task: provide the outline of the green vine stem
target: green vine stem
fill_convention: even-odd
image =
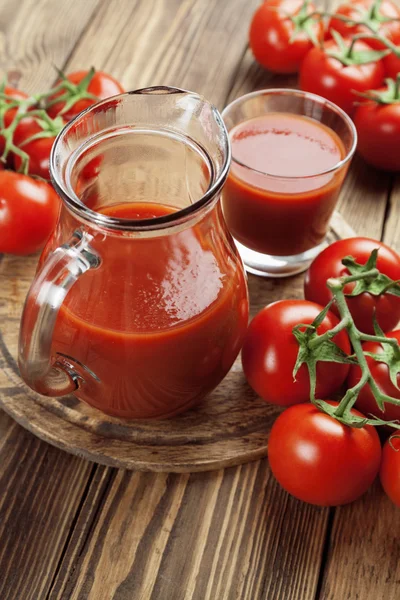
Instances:
[[[15,145],[13,141],[14,132],[17,126],[22,119],[27,116],[30,108],[36,105],[36,99],[33,97],[18,101],[8,102],[8,98],[6,94],[0,92],[0,102],[2,102],[5,108],[2,109],[3,118],[2,121],[2,126],[0,129],[0,135],[4,141],[4,149],[1,158],[1,162],[6,162],[9,154],[12,153],[20,156],[22,162],[21,165],[21,170],[25,175],[28,171],[29,165],[29,158],[28,154]],[[4,127],[4,113],[12,108],[17,108],[17,111],[12,121],[8,127]]]
[[[385,17],[380,14],[380,10],[381,0],[375,0],[368,13],[359,10],[360,15],[360,19],[354,19],[338,13],[326,11],[315,10],[307,14],[307,10],[309,5],[309,0],[305,0],[302,9],[302,17],[301,24],[304,29],[308,22],[317,19],[332,18],[343,22],[351,26],[361,26],[368,30],[371,34],[359,34],[358,39],[371,39],[371,37],[380,42],[393,53],[396,57],[400,58],[400,46],[397,46],[384,35],[378,32],[378,25],[393,22],[398,22],[400,19],[396,18]],[[315,39],[312,39],[314,44],[318,45]]]
[[[297,362],[296,371],[302,362],[306,363],[309,371],[310,379],[310,400],[314,403],[323,411],[347,425],[354,427],[359,427],[368,424],[376,426],[385,424],[400,430],[400,423],[396,421],[388,421],[372,416],[363,419],[352,414],[351,410],[357,401],[358,395],[364,385],[369,385],[378,407],[381,411],[385,411],[385,402],[400,406],[400,399],[389,396],[382,392],[373,377],[367,361],[367,355],[376,360],[380,358],[364,352],[362,342],[367,341],[390,345],[396,357],[400,362],[400,346],[396,338],[387,338],[376,323],[376,335],[365,334],[357,328],[346,300],[345,288],[350,283],[365,282],[373,288],[385,290],[386,276],[382,275],[376,267],[370,268],[371,263],[376,263],[376,250],[365,266],[357,265],[351,257],[347,257],[342,261],[345,266],[351,261],[359,272],[338,278],[332,278],[327,281],[327,285],[332,295],[332,299],[330,303],[317,317],[311,326],[307,326],[309,334],[299,334],[299,329],[305,326],[299,325],[294,328],[293,332],[299,344],[299,356],[308,356],[303,360]],[[361,368],[361,377],[357,384],[347,390],[336,408],[326,402],[315,398],[315,364],[317,360],[341,362],[353,362]],[[328,344],[335,346],[331,340],[342,330],[346,330],[353,349],[353,355],[340,358],[336,353],[325,352],[322,359],[320,349]],[[336,306],[340,316],[340,321],[336,326],[320,335],[317,334],[317,328],[333,302]],[[398,282],[393,282],[389,291],[374,292],[376,296],[382,293],[391,293],[400,294],[400,287]]]
[[[29,156],[22,148],[33,141],[47,137],[54,137],[60,132],[64,125],[64,121],[61,115],[65,113],[78,101],[84,99],[98,100],[98,97],[87,91],[90,83],[95,73],[93,66],[79,84],[71,83],[62,71],[57,69],[61,81],[54,87],[46,92],[34,95],[25,99],[13,99],[4,92],[7,83],[5,80],[0,89],[0,136],[4,143],[4,149],[0,159],[5,164],[10,153],[17,155],[21,158],[21,165],[19,171],[25,174],[29,173]],[[41,130],[29,137],[18,147],[14,142],[14,133],[19,123],[26,117],[35,119]],[[64,106],[57,117],[52,119],[46,111],[50,106],[64,101]],[[4,118],[7,110],[17,109],[11,123],[6,127]]]
[[[377,32],[375,28],[371,26],[368,21],[363,19],[357,20],[335,13],[323,12],[315,11],[314,15],[319,14],[321,18],[327,17],[336,19],[348,24],[352,26],[358,25],[364,27],[372,33],[370,34],[360,34],[360,38],[369,39],[372,37],[383,44],[400,59],[400,47],[397,46],[392,42],[385,36]],[[395,18],[391,19],[383,20],[382,23],[396,21],[400,20],[398,19]]]

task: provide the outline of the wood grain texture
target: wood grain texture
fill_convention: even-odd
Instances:
[[[87,546],[76,558],[76,564],[71,577],[59,578],[49,600],[110,600],[161,600],[248,600],[275,599],[296,600],[313,598],[320,561],[328,511],[305,505],[286,495],[274,482],[265,460],[232,469],[188,475],[161,475],[117,472]]]
[[[232,0],[228,3],[217,0],[198,1],[194,0],[138,0],[131,2],[113,0],[104,3],[74,51],[68,66],[73,70],[87,63],[88,54],[95,63],[119,78],[127,89],[136,89],[153,85],[170,85],[196,91],[221,108],[235,79],[236,70],[247,44],[247,25],[260,0]],[[107,43],[99,44],[100,35]]]
[[[332,532],[328,557],[320,596],[320,600],[373,600],[395,600],[399,599],[400,579],[400,511],[385,496],[378,482],[356,503],[336,509]]]
[[[0,540],[0,599],[5,600],[37,600],[45,598],[68,536],[74,516],[78,508],[82,493],[92,468],[90,464],[75,457],[73,458],[41,442],[15,424],[4,413],[0,413]]]
[[[2,78],[6,73],[10,80],[28,92],[37,92],[48,88],[54,81],[56,77],[56,72],[53,65],[63,68],[78,39],[84,32],[94,11],[99,4],[101,0],[85,0],[81,2],[67,2],[55,0],[20,0],[16,2],[12,0],[1,0],[0,5],[0,73]]]
[[[268,437],[271,426],[281,409],[261,401],[246,383],[239,356],[230,372],[216,390],[195,408],[182,415],[166,420],[128,421],[110,417],[70,396],[64,399],[43,397],[30,390],[20,379],[16,362],[18,337],[15,319],[6,319],[11,312],[9,304],[19,314],[35,268],[35,259],[4,257],[0,267],[0,276],[3,282],[0,298],[0,318],[4,323],[0,337],[0,358],[4,360],[0,368],[0,406],[22,425],[41,438],[62,449],[106,465],[139,470],[178,472],[204,471],[239,464],[265,456],[267,452]],[[250,313],[253,317],[264,306],[283,297],[303,298],[303,275],[288,279],[268,280],[249,276]],[[334,221],[335,230],[331,230],[330,241],[355,234],[338,214]]]

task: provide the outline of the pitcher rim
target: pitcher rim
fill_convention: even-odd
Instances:
[[[176,226],[191,217],[210,204],[222,189],[228,175],[231,161],[231,146],[228,132],[219,110],[201,94],[180,88],[167,86],[152,86],[130,91],[101,100],[81,112],[65,125],[55,139],[50,156],[50,172],[51,180],[55,190],[67,207],[73,212],[82,218],[101,227],[114,230],[145,231],[151,231]],[[197,98],[210,106],[214,117],[223,135],[223,163],[214,180],[203,195],[194,203],[167,215],[148,219],[123,219],[102,214],[87,207],[72,190],[67,187],[65,180],[57,163],[58,149],[63,139],[79,120],[86,115],[116,99],[125,98],[133,95],[144,94],[187,94]]]

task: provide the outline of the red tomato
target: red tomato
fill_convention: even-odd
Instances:
[[[334,41],[330,40],[323,47],[314,47],[306,56],[300,68],[300,89],[320,95],[335,103],[346,112],[351,115],[354,110],[354,102],[360,99],[354,92],[364,92],[381,86],[384,78],[384,69],[382,60],[359,65],[354,64],[346,66],[337,59],[329,56],[329,52],[339,52],[339,48]],[[359,40],[354,46],[356,51],[370,51],[369,46]],[[350,46],[350,40],[345,40],[345,45]]]
[[[282,300],[269,305],[258,313],[249,325],[242,350],[242,362],[245,375],[251,387],[266,401],[279,405],[290,405],[308,401],[310,397],[310,388],[308,370],[305,364],[301,365],[294,382],[292,373],[296,362],[299,348],[298,343],[292,332],[293,327],[299,323],[310,324],[323,308],[318,304],[302,300]],[[317,379],[316,394],[318,398],[325,398],[339,388],[346,378],[350,365],[337,363],[319,362],[317,366]],[[329,312],[317,331],[320,335],[335,326],[339,320]],[[346,332],[342,331],[332,340],[349,355],[350,345]]]
[[[13,140],[15,145],[28,154],[29,158],[29,174],[38,176],[50,180],[50,175],[49,170],[50,152],[56,136],[40,138],[24,144],[25,141],[36,134],[42,132],[42,129],[34,118],[27,117],[21,120],[18,124],[14,133]],[[19,170],[22,164],[22,160],[20,156],[16,154],[14,156],[14,169]]]
[[[101,71],[96,71],[87,88],[87,92],[96,96],[98,100],[106,98],[123,93],[125,91],[121,84],[114,78],[110,75]],[[97,100],[89,98],[82,98],[75,103],[67,112],[62,115],[67,121],[70,120],[82,111],[92,105],[96,103]],[[87,75],[89,71],[77,71],[66,76],[68,80],[75,84],[79,84]],[[49,107],[47,111],[49,115],[53,118],[60,114],[65,106],[65,101],[60,101]],[[54,96],[49,98],[50,101],[61,95],[63,90]],[[57,86],[61,81],[56,81]]]
[[[387,420],[393,420],[400,419],[400,407],[386,402],[384,412],[380,410],[370,388],[369,384],[366,383],[359,394],[356,405],[361,412],[366,415],[372,414],[380,418]],[[376,361],[370,357],[366,356],[366,359],[373,377],[381,391],[386,394],[400,400],[400,391],[393,384],[390,380],[388,364]],[[361,379],[361,368],[357,365],[351,365],[348,381],[348,386],[352,387]],[[368,352],[376,354],[382,354],[383,348],[380,343],[370,342],[363,343],[364,352]],[[386,337],[395,338],[400,342],[400,331],[388,332]],[[400,387],[400,374],[397,378],[397,382]]]
[[[400,57],[397,57],[394,53],[390,53],[389,55],[383,58],[383,62],[385,71],[385,76],[390,78],[395,79],[400,72]],[[398,48],[400,52],[400,45]]]
[[[290,42],[295,30],[295,25],[286,15],[297,16],[303,4],[303,0],[267,0],[256,10],[251,23],[249,35],[250,39],[250,46],[257,61],[264,67],[272,71],[280,73],[292,73],[297,72],[305,55],[313,46],[312,42],[305,31],[299,31],[292,43]],[[323,25],[321,20],[311,26],[317,40],[321,40],[323,36]],[[314,12],[316,7],[310,3],[307,10],[307,14]]]
[[[358,135],[358,139],[357,150],[367,163],[377,168],[394,172],[400,171],[400,154],[399,150],[400,128],[400,99],[392,104],[381,104],[372,100],[364,102],[357,107],[354,117],[354,121]],[[379,92],[384,91],[384,87]]]
[[[310,402],[290,407],[279,416],[272,427],[268,443],[269,462],[272,472],[279,483],[286,491],[302,501],[322,506],[335,506],[352,502],[361,496],[370,486],[378,473],[381,456],[381,448],[378,434],[372,426],[365,426],[361,428],[350,428],[321,411]],[[353,414],[362,415],[353,409]]]
[[[381,242],[366,238],[359,237],[340,240],[332,244],[319,254],[308,269],[305,278],[304,292],[307,299],[325,305],[331,300],[331,293],[325,282],[331,277],[339,277],[350,274],[341,262],[344,257],[351,256],[360,264],[365,264],[373,250],[378,248],[377,269],[395,281],[400,279],[400,257],[396,252]],[[357,296],[347,298],[347,303],[352,314],[356,326],[364,333],[374,333],[373,324],[373,314],[375,313],[378,322],[383,331],[389,331],[395,328],[400,318],[400,298],[391,294],[384,294],[380,296],[375,296],[365,292]],[[351,283],[346,286],[345,293],[350,293],[355,284]],[[338,314],[336,307],[332,305],[332,310]]]
[[[354,0],[339,6],[335,11],[335,13],[354,20],[367,20],[376,31],[385,36],[390,40],[396,43],[400,40],[400,22],[398,21],[383,23],[377,17],[370,14],[371,8],[376,3],[375,0]],[[336,30],[343,36],[353,36],[357,34],[371,33],[365,26],[359,25],[351,25],[336,18],[332,17],[328,24],[328,32],[332,29]],[[388,18],[400,19],[400,9],[396,4],[389,0],[382,0],[379,6],[379,10],[378,15]],[[378,40],[371,38],[366,42],[372,47],[376,49],[382,49],[386,47]]]
[[[58,218],[60,203],[57,195],[51,186],[43,181],[35,180],[28,176],[4,170],[0,175],[0,253],[9,253],[21,255],[31,254],[42,248],[55,227]]]
[[[28,98],[27,94],[15,88],[9,86],[5,86],[4,92],[10,99],[11,103],[12,99],[21,100]],[[7,110],[4,114],[4,126],[5,128],[9,127],[14,119],[18,109],[15,107]],[[4,150],[4,138],[0,135],[0,157]],[[6,100],[5,100],[6,104],[10,103]]]
[[[393,437],[390,442],[388,439],[383,448],[382,455],[382,460],[380,470],[380,480],[385,491],[388,496],[396,506],[400,507],[400,438]]]
[[[3,93],[10,98],[10,102],[13,100],[24,100],[28,98],[28,95],[22,91],[15,88],[9,86],[5,86]],[[8,127],[11,123],[17,111],[17,108],[11,108],[5,112],[4,119],[5,123],[5,127]],[[9,102],[6,99],[5,101],[8,105]]]

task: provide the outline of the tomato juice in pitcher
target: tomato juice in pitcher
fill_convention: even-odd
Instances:
[[[151,88],[102,102],[83,113],[61,133],[53,151],[52,170],[56,188],[64,201],[58,226],[42,255],[39,269],[26,303],[21,330],[20,353],[21,372],[29,385],[41,393],[59,395],[69,392],[108,414],[128,418],[166,417],[181,412],[199,401],[221,381],[232,365],[240,349],[248,321],[248,295],[242,264],[222,215],[220,193],[229,168],[230,152],[226,131],[217,111],[197,94],[167,88]]]

